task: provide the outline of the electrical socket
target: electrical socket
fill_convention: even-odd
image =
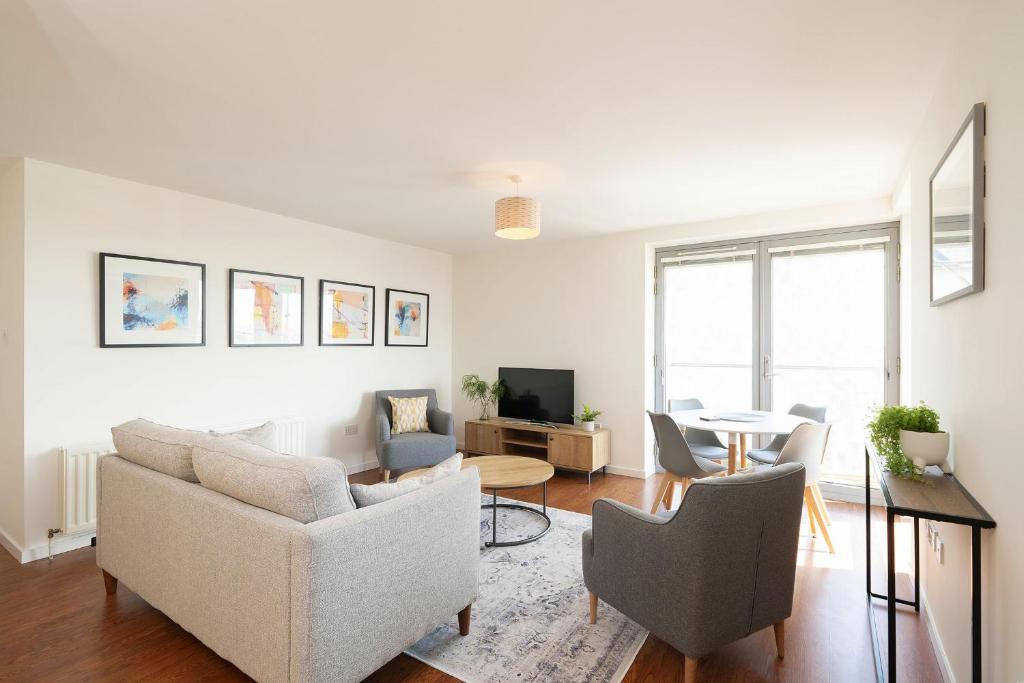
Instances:
[[[936,554],[938,562],[940,565],[944,564],[944,544],[940,539],[936,545]]]
[[[358,425],[356,424],[345,425],[345,436],[352,436],[358,434]]]

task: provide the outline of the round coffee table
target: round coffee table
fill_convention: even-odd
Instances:
[[[464,458],[461,468],[478,467],[482,490],[491,492],[492,503],[482,505],[482,509],[492,509],[492,540],[484,543],[486,547],[499,547],[520,545],[534,541],[545,535],[550,529],[551,521],[547,514],[547,482],[554,474],[554,467],[546,461],[535,458],[520,456],[498,456]],[[545,520],[545,528],[535,535],[520,539],[508,541],[497,541],[497,514],[498,508],[523,510],[537,515]],[[497,491],[532,487],[539,485],[543,487],[543,497],[542,510],[520,504],[497,503]],[[422,474],[426,469],[418,469],[399,476],[398,481]]]

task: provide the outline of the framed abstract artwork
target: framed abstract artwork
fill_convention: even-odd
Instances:
[[[366,285],[320,279],[319,344],[323,346],[372,346],[374,342],[375,302],[375,287]]]
[[[100,344],[101,348],[130,347],[205,346],[205,264],[108,253],[99,253],[100,314]]]
[[[428,346],[429,320],[429,294],[387,288],[386,293],[385,344],[389,346],[424,347]]]
[[[305,280],[301,277],[237,269],[229,269],[229,345],[233,347],[262,346],[301,346],[304,342],[303,324],[304,320],[303,291]]]

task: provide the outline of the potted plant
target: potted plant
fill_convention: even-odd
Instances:
[[[490,408],[504,396],[505,386],[499,379],[490,384],[477,375],[472,374],[462,376],[462,391],[466,398],[480,405],[481,411],[480,420],[488,420],[490,416]]]
[[[886,468],[898,476],[906,478],[920,479],[925,467],[929,465],[942,465],[947,458],[949,447],[949,434],[939,430],[939,417],[936,411],[922,401],[917,407],[897,406],[883,406],[874,408],[873,419],[868,425],[871,441],[885,461]]]
[[[595,421],[602,413],[602,411],[593,409],[587,404],[583,404],[583,410],[578,414],[574,414],[573,417],[580,422],[584,431],[591,432],[595,430]]]

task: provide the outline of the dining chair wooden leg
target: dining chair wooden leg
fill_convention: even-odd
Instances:
[[[671,474],[666,471],[663,476],[662,484],[659,488],[658,493],[652,506],[649,514],[657,514],[659,508],[668,493],[668,487],[674,485],[674,481]]]
[[[688,656],[684,656],[683,683],[696,683],[697,665],[697,659]]]
[[[680,502],[682,499],[686,494],[692,482],[692,478],[683,478],[681,485],[681,493]]]
[[[824,498],[817,483],[813,483],[811,487],[818,505],[819,510],[824,521],[827,526],[832,526],[832,523],[828,509]]]
[[[774,631],[778,658],[782,659],[785,655],[784,636],[784,627],[785,623],[784,620],[774,624]]]
[[[589,624],[595,624],[597,619],[598,597],[595,593],[591,592],[589,594]]]
[[[808,488],[805,492],[805,496],[810,512],[816,520],[819,528],[831,554],[835,553],[834,547],[827,528],[825,524],[820,511],[813,495]]]
[[[675,498],[676,484],[677,482],[674,478],[672,482],[666,495],[665,506],[666,510],[671,510],[673,507]]]
[[[815,516],[812,510],[814,506],[814,500],[809,487],[806,487],[804,493],[804,501],[810,527],[811,535],[815,537],[817,536],[817,532]]]
[[[740,444],[740,468],[747,468],[747,435],[743,433],[739,434]]]

